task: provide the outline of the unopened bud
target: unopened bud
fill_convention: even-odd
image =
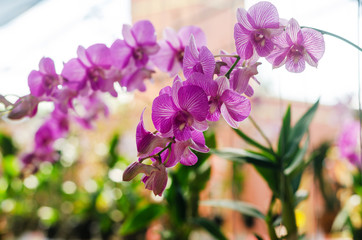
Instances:
[[[7,117],[14,120],[20,119],[24,117],[30,117],[34,116],[37,111],[37,108],[39,101],[37,98],[31,95],[27,95],[27,96],[22,97],[17,101],[14,104],[14,106],[10,113],[9,113]]]
[[[123,174],[123,181],[130,181],[140,173],[143,173],[147,175],[151,175],[152,171],[158,170],[158,169],[150,165],[146,165],[138,162],[133,162],[132,164],[127,167]]]

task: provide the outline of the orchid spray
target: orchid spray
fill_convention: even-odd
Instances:
[[[209,122],[219,121],[221,117],[248,143],[258,148],[260,152],[236,151],[212,151],[231,160],[239,159],[253,164],[268,184],[273,193],[270,205],[270,210],[278,198],[282,203],[282,223],[286,229],[286,235],[277,236],[274,227],[273,216],[271,211],[264,215],[249,205],[220,202],[207,204],[231,207],[264,219],[268,225],[270,238],[274,240],[280,238],[297,239],[298,235],[294,212],[294,208],[300,197],[296,196],[301,174],[307,163],[302,160],[307,150],[308,140],[300,147],[300,143],[307,130],[319,103],[314,104],[292,128],[290,124],[290,107],[286,112],[280,134],[278,147],[276,151],[251,116],[250,98],[255,93],[249,81],[260,83],[256,78],[260,58],[266,58],[275,69],[285,64],[287,70],[296,73],[304,71],[306,63],[316,68],[325,51],[323,34],[336,35],[317,29],[301,27],[294,18],[287,21],[280,18],[276,7],[269,2],[261,1],[246,10],[241,8],[237,10],[234,34],[236,53],[229,54],[224,51],[215,56],[207,47],[205,34],[200,28],[193,26],[183,27],[178,32],[168,27],[164,32],[164,40],[157,41],[154,27],[150,21],[144,20],[137,22],[132,26],[124,25],[122,31],[123,39],[118,39],[109,47],[103,44],[95,44],[86,48],[79,45],[76,57],[65,63],[60,74],[55,71],[54,64],[50,58],[41,59],[38,70],[31,71],[28,82],[31,93],[14,103],[9,102],[6,97],[0,96],[1,103],[5,106],[7,117],[13,120],[36,115],[38,104],[44,101],[54,103],[54,109],[50,116],[36,132],[34,150],[21,157],[25,169],[36,171],[40,163],[45,161],[54,162],[58,156],[54,146],[55,140],[68,134],[70,122],[76,121],[86,128],[93,128],[93,122],[102,114],[108,116],[108,108],[102,99],[102,94],[107,93],[114,97],[118,95],[115,88],[117,84],[131,92],[137,90],[146,91],[145,80],[150,79],[155,72],[155,67],[169,74],[173,79],[172,86],[163,87],[153,102],[151,116],[155,130],[145,130],[142,112],[136,133],[136,142],[139,158],[124,170],[123,181],[129,181],[141,173],[146,188],[161,196],[166,188],[168,177],[167,170],[179,163],[188,166],[196,164],[198,160],[194,151],[209,152],[203,133],[209,128]],[[250,119],[266,139],[269,146],[264,146],[244,134],[238,127],[246,118]],[[86,110],[83,114],[77,111],[79,105]],[[150,159],[151,164],[146,164],[146,159]],[[349,43],[346,39],[336,36]]]

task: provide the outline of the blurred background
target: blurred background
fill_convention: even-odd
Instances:
[[[253,203],[261,212],[266,212],[271,194],[266,184],[251,166],[246,165],[240,166],[214,156],[200,155],[200,164],[191,168],[179,167],[170,173],[170,180],[164,198],[155,198],[151,192],[143,190],[144,186],[138,179],[129,183],[121,182],[122,173],[128,164],[136,160],[135,130],[142,110],[146,106],[145,123],[147,129],[153,129],[150,117],[152,101],[162,87],[171,84],[171,80],[166,74],[158,73],[152,82],[147,83],[147,92],[121,93],[117,99],[106,96],[111,112],[110,118],[99,120],[93,130],[86,131],[74,124],[70,136],[57,142],[62,160],[54,165],[44,164],[36,174],[22,177],[20,164],[17,157],[31,148],[35,131],[49,112],[47,106],[42,107],[36,118],[18,122],[0,121],[1,168],[0,173],[0,239],[42,239],[46,238],[79,239],[178,239],[212,239],[217,237],[206,230],[205,225],[219,226],[228,239],[255,239],[252,233],[257,232],[266,239],[267,231],[263,222],[229,210],[199,206],[199,200],[214,199],[235,199]],[[121,36],[122,25],[147,18],[154,24],[159,40],[165,27],[171,27],[177,30],[183,26],[194,25],[201,27],[205,32],[210,50],[216,55],[221,49],[234,53],[233,27],[236,22],[236,8],[243,7],[247,9],[258,1],[228,0],[167,0],[76,0],[1,0],[0,5],[0,94],[24,95],[28,93],[27,78],[30,71],[38,68],[38,62],[44,56],[54,59],[57,70],[61,70],[62,64],[75,56],[78,45],[87,46],[100,42],[108,45]],[[272,142],[277,143],[282,118],[288,104],[292,104],[292,120],[293,124],[319,97],[322,103],[310,128],[310,157],[315,156],[311,153],[325,146],[326,152],[303,176],[301,189],[309,192],[309,197],[297,210],[298,227],[311,239],[324,239],[328,237],[351,238],[351,228],[362,228],[361,215],[351,222],[352,227],[341,227],[333,233],[331,228],[336,216],[342,211],[347,203],[362,202],[353,185],[354,167],[340,157],[335,145],[344,125],[358,116],[358,84],[361,80],[358,62],[358,51],[340,40],[325,35],[326,51],[317,69],[308,66],[302,74],[293,74],[282,68],[273,70],[269,62],[263,61],[257,77],[261,85],[254,85],[256,94],[252,99],[252,115]],[[322,0],[318,1],[276,0],[271,2],[277,7],[280,17],[287,19],[293,17],[303,26],[319,28],[342,36],[357,44],[359,35],[358,0]],[[244,148],[249,147],[221,120],[212,126],[208,136],[209,146]],[[264,141],[247,119],[239,127],[257,140]]]

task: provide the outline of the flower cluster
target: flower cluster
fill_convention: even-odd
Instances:
[[[22,160],[25,165],[37,166],[42,161],[56,161],[58,156],[53,146],[55,141],[61,137],[65,137],[69,130],[69,122],[75,121],[85,128],[92,128],[92,123],[102,114],[108,116],[108,106],[103,102],[101,93],[108,93],[116,98],[115,83],[129,91],[138,90],[145,91],[144,81],[149,78],[154,71],[153,63],[149,59],[159,51],[160,47],[156,40],[155,29],[149,21],[139,21],[132,27],[128,25],[123,25],[123,40],[118,39],[109,47],[103,44],[95,44],[86,48],[79,46],[77,52],[77,57],[72,59],[65,63],[60,74],[56,72],[53,60],[49,58],[40,59],[39,70],[34,70],[29,74],[28,83],[31,93],[27,96],[20,98],[13,106],[7,117],[11,119],[19,119],[25,117],[31,117],[36,114],[38,104],[43,101],[51,102],[55,105],[50,117],[41,125],[35,134],[35,145],[33,151],[23,156]]]
[[[182,28],[178,34],[172,30],[168,29],[164,32],[165,40],[160,42],[161,49],[154,57],[158,68],[173,75],[182,67],[184,77],[184,81],[177,75],[174,79],[172,86],[164,87],[152,103],[152,121],[156,130],[152,133],[144,129],[142,116],[137,129],[137,147],[139,154],[139,160],[128,167],[124,173],[123,178],[126,182],[132,179],[139,173],[145,174],[142,179],[146,188],[153,191],[155,195],[161,195],[167,183],[167,177],[166,168],[172,167],[179,162],[184,165],[192,165],[197,162],[197,158],[189,148],[202,152],[208,151],[202,132],[208,129],[208,121],[218,121],[221,115],[231,127],[237,128],[239,123],[249,116],[251,109],[249,98],[255,93],[249,82],[251,78],[258,82],[255,77],[259,63],[258,58],[265,57],[275,68],[282,66],[285,62],[287,70],[294,72],[302,72],[305,67],[305,62],[316,67],[324,52],[324,43],[322,34],[314,30],[308,29],[301,29],[296,21],[292,19],[288,22],[280,19],[276,8],[270,2],[259,2],[247,10],[238,8],[234,34],[237,54],[229,54],[222,50],[218,56],[222,59],[215,62],[215,57],[206,46],[203,34],[199,31],[193,31],[185,47],[186,31]],[[149,157],[152,161],[152,165],[147,165],[142,162]]]
[[[254,95],[254,91],[250,83],[250,78],[260,83],[255,77],[258,73],[257,68],[260,64],[257,59],[264,56],[276,68],[285,64],[288,71],[301,73],[305,68],[305,62],[315,67],[324,53],[324,41],[321,33],[311,29],[301,29],[295,19],[287,21],[280,19],[276,7],[268,2],[259,2],[247,10],[237,9],[237,22],[234,28],[234,34],[236,53],[228,54],[225,50],[214,56],[206,45],[206,36],[200,28],[193,26],[183,27],[177,32],[169,28],[165,29],[163,40],[157,41],[153,24],[145,20],[137,22],[133,26],[124,25],[122,31],[123,39],[118,39],[109,47],[103,44],[95,44],[86,48],[80,46],[77,51],[77,57],[66,62],[60,74],[56,73],[53,61],[49,58],[43,58],[39,64],[39,70],[30,72],[28,81],[31,94],[21,98],[16,102],[8,115],[9,119],[19,119],[26,116],[31,117],[36,114],[38,104],[43,101],[50,101],[54,103],[54,110],[49,119],[45,121],[35,134],[35,146],[34,151],[24,156],[23,160],[25,164],[57,160],[53,145],[57,139],[66,135],[69,130],[69,123],[74,120],[86,128],[92,128],[92,122],[101,114],[108,115],[107,105],[101,100],[101,93],[108,93],[116,98],[115,83],[128,90],[146,91],[144,81],[150,78],[156,67],[174,77],[173,84],[162,89],[154,100],[152,106],[152,121],[156,131],[150,132],[143,127],[143,112],[136,133],[138,155],[139,159],[128,167],[124,172],[123,179],[127,182],[140,173],[144,174],[142,179],[147,189],[151,190],[157,195],[162,195],[167,182],[167,169],[177,164],[192,165],[198,161],[191,149],[202,152],[208,152],[203,133],[209,126],[209,122],[219,121],[221,115],[232,128],[237,128],[240,122],[249,116],[252,107],[248,98]],[[7,106],[9,102],[0,95],[0,102]],[[144,159],[152,159],[152,164],[148,165],[144,163]],[[184,78],[177,74],[182,70]]]

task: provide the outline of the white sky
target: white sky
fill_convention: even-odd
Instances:
[[[60,72],[63,63],[76,56],[76,50],[79,45],[88,46],[97,43],[104,43],[110,46],[114,40],[121,37],[122,24],[131,22],[131,7],[130,0],[44,0],[8,24],[0,28],[0,94],[9,94],[24,95],[29,93],[27,82],[28,74],[33,70],[38,70],[38,64],[41,58],[45,56],[52,58],[55,62],[57,71]]]
[[[39,60],[44,56],[50,57],[55,61],[58,73],[60,71],[63,63],[76,56],[76,50],[78,45],[88,46],[95,43],[105,43],[109,46],[115,39],[121,37],[122,23],[131,23],[131,0],[45,0],[29,10],[15,20],[0,28],[0,94],[12,94],[23,95],[28,93],[27,78],[30,71],[38,68]],[[295,74],[286,71],[284,67],[273,70],[268,62],[264,61],[259,68],[259,74],[258,78],[271,94],[280,97],[303,101],[314,101],[320,96],[323,103],[332,104],[349,94],[353,94],[355,106],[357,106],[358,69],[357,58],[358,51],[345,43],[330,36],[325,36],[326,51],[317,69],[308,66],[303,73]],[[293,17],[302,25],[318,28],[338,34],[357,44],[357,0],[270,0],[278,9],[280,17],[287,19]],[[258,1],[246,0],[246,9]]]

